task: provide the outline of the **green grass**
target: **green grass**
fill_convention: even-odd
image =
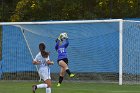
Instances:
[[[110,82],[110,84],[94,83],[82,83],[76,82],[78,83],[74,82],[66,82],[61,85],[61,87],[56,87],[56,83],[53,82],[52,87],[52,93],[140,93],[140,85],[124,85],[120,86],[117,84],[111,84]],[[31,88],[32,85],[34,84],[38,84],[38,82],[20,82],[4,81],[0,81],[0,93],[32,93]],[[36,93],[45,93],[45,89],[37,89]]]

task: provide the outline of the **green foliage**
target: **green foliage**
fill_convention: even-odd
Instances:
[[[123,18],[130,17],[128,18],[135,17],[140,17],[140,15],[138,11],[140,11],[140,5],[139,7],[140,1],[138,0],[20,0],[17,5],[14,13],[11,17],[11,21],[29,21],[54,20],[70,20],[87,19],[106,18]]]
[[[0,21],[6,22],[4,21],[10,21],[10,16],[14,14],[15,7],[17,3],[19,0],[1,0],[0,3]]]
[[[26,20],[26,22],[28,18],[28,21],[32,20],[32,15],[36,15],[38,13],[37,10],[38,8],[36,0],[22,0],[18,2],[15,10],[15,14],[11,16],[11,21],[17,21]]]
[[[136,17],[140,17],[140,16],[136,16],[137,12],[138,14],[137,10],[139,10],[138,5],[139,1],[138,3],[138,0],[98,0],[97,4],[95,8],[95,10],[99,10],[97,11],[96,12],[96,13],[99,19],[100,18],[110,18],[108,17],[113,18],[129,18],[133,17],[134,18]]]
[[[3,0],[2,4],[0,4],[0,17],[1,21],[32,21],[51,20],[79,20],[88,19],[107,18],[124,18],[128,17],[131,18],[140,17],[140,0],[13,0]]]

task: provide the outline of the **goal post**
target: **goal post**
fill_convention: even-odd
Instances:
[[[123,74],[122,68],[123,62],[122,64],[123,61],[123,57],[122,59],[123,51],[122,53],[123,48],[122,50],[123,44],[123,20],[120,20],[119,23],[119,85],[122,85],[122,75],[123,77],[122,73]]]
[[[136,47],[135,52],[136,50],[138,54],[139,49],[138,47],[139,43],[135,44],[135,46],[129,45],[129,41],[134,45],[135,39],[138,40],[138,31],[135,30],[139,30],[139,22],[133,22],[128,20],[116,19],[111,19],[107,20],[88,20],[66,21],[58,21],[36,22],[4,22],[0,23],[3,28],[3,41],[2,43],[4,48],[1,50],[3,51],[2,60],[3,65],[9,69],[7,72],[3,66],[4,73],[14,73],[23,72],[28,73],[29,76],[34,77],[38,77],[33,74],[36,70],[31,65],[31,61],[35,56],[38,52],[38,44],[41,42],[45,42],[47,49],[51,53],[50,58],[56,63],[51,68],[52,75],[52,79],[57,80],[57,76],[59,72],[59,68],[56,61],[57,59],[57,53],[54,48],[55,46],[55,40],[59,35],[60,33],[64,32],[68,33],[69,40],[70,44],[67,50],[68,54],[69,62],[69,66],[72,72],[76,73],[76,77],[72,80],[78,81],[82,81],[105,82],[117,82],[121,85],[130,82],[137,82],[139,75],[138,67],[139,65],[138,61],[139,59],[138,55],[131,54],[134,48],[132,47]],[[15,70],[10,70],[13,68],[8,68],[8,64],[9,60],[15,61],[15,65],[14,63],[13,66]],[[7,55],[7,50],[14,53],[17,53],[13,56]],[[129,37],[134,34],[134,37],[130,40]],[[13,52],[11,48],[15,48],[17,49]],[[25,69],[28,63],[29,68]],[[15,59],[11,57],[17,57],[18,60]],[[134,71],[130,71],[132,66]],[[23,46],[20,45],[21,43],[22,40]],[[22,64],[26,66],[22,68]],[[13,44],[20,44],[18,45],[11,45]],[[130,62],[134,60],[133,64]],[[134,55],[138,57],[130,58],[135,56]],[[132,33],[134,30],[136,33]],[[20,39],[17,42],[16,39]],[[132,64],[131,66],[127,64]],[[22,79],[29,78],[26,77]],[[19,58],[24,57],[21,59]],[[29,56],[30,53],[30,58]],[[70,78],[65,78],[68,79]]]
[[[19,26],[23,35],[24,38],[27,46],[31,55],[31,56],[34,61],[34,57],[32,53],[32,52],[28,43],[28,39],[27,41],[25,34],[24,36],[24,29],[20,26]],[[39,70],[37,66],[36,64],[35,66],[38,73],[40,71]],[[41,79],[41,78],[39,74],[39,73],[38,74],[40,78],[39,81],[40,83]]]

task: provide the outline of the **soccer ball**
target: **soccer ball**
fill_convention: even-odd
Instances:
[[[68,37],[67,33],[62,33],[60,34],[61,38],[68,38]]]

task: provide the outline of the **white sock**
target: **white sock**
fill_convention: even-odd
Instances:
[[[51,93],[51,88],[46,88],[46,93]]]
[[[46,84],[39,84],[38,83],[37,88],[47,88],[48,85]]]

